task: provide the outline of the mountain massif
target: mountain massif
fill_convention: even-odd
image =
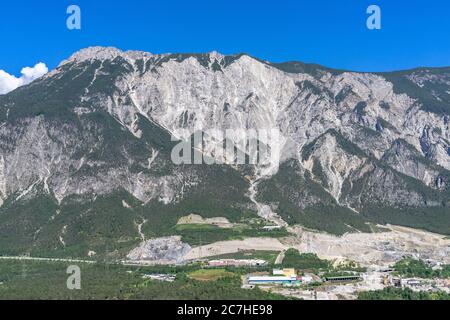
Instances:
[[[214,52],[206,54],[159,54],[96,47],[81,50],[43,77],[6,95],[0,95],[0,254],[27,254],[80,257],[107,253],[112,257],[122,257],[144,239],[178,234],[177,219],[194,213],[205,218],[224,217],[235,223],[243,223],[259,216],[279,224],[300,224],[307,228],[338,234],[349,232],[372,232],[375,225],[389,223],[419,228],[450,235],[450,68],[420,68],[407,71],[384,73],[347,72],[299,62],[273,63],[259,60],[245,54],[227,56]],[[275,129],[283,135],[279,147],[282,156],[279,167],[228,164],[176,165],[170,158],[176,139],[186,139],[196,131],[236,129]]]

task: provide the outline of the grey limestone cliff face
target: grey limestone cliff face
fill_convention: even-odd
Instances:
[[[400,223],[427,228],[429,219],[441,221],[442,228],[430,227],[436,231],[450,233],[449,205],[450,197],[450,69],[420,69],[402,72],[381,74],[337,71],[318,66],[299,63],[274,64],[245,55],[225,56],[215,52],[196,55],[172,54],[155,55],[143,52],[125,52],[112,48],[93,47],[76,53],[47,75],[0,98],[0,210],[11,210],[20,203],[44,196],[54,199],[57,207],[75,197],[94,199],[123,190],[143,205],[157,205],[161,215],[172,206],[186,202],[199,203],[206,189],[220,199],[222,193],[211,190],[225,187],[232,191],[234,201],[238,210],[258,211],[258,207],[271,208],[287,220],[308,224],[312,218],[305,213],[312,208],[335,206],[360,219]],[[282,133],[282,169],[232,166],[176,166],[171,162],[172,136],[184,140],[197,131],[236,129],[273,129]],[[277,200],[271,196],[282,189],[293,193]],[[189,205],[190,212],[178,212],[182,216],[204,209]],[[287,182],[282,170],[291,170],[291,177]],[[288,188],[290,183],[302,185],[297,191]],[[387,209],[390,213],[382,216],[373,213]]]

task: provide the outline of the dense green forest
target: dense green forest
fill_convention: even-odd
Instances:
[[[18,261],[10,261],[2,260],[0,264],[0,299],[105,299],[109,300],[120,299],[158,299],[167,300],[194,299],[218,299],[222,300],[233,299],[261,299],[265,300],[278,299],[285,299],[281,296],[264,292],[258,289],[246,290],[241,288],[241,273],[237,270],[233,272],[232,276],[214,281],[199,281],[188,278],[188,274],[199,266],[173,267],[128,267],[120,265],[90,264],[79,264],[81,271],[81,290],[68,290],[66,283],[69,276],[66,272],[69,263]],[[177,275],[175,282],[163,282],[144,279],[144,275],[150,273],[172,273]]]
[[[298,250],[294,249],[290,249],[286,251],[285,256],[283,260],[283,266],[286,267],[295,268],[299,270],[330,270],[332,267],[331,262],[318,258],[316,254],[310,253],[306,253],[300,254]]]

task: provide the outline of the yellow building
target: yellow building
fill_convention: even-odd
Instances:
[[[297,275],[296,270],[293,268],[287,268],[285,269],[274,269],[273,271],[273,275],[289,277],[296,277]]]

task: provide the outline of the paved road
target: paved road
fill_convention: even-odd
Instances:
[[[0,260],[7,260],[28,261],[36,261],[55,262],[59,262],[78,263],[82,263],[93,264],[97,263],[96,261],[88,260],[69,259],[53,258],[39,258],[35,257],[19,256],[0,256]]]
[[[277,257],[275,261],[275,264],[282,264],[283,261],[285,256],[285,251],[283,251],[285,250],[281,251],[279,255]]]

